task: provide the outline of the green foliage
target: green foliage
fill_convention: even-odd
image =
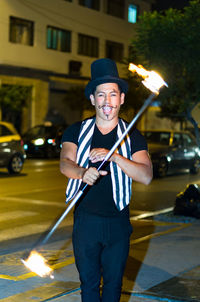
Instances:
[[[0,105],[8,111],[16,112],[20,112],[23,106],[26,106],[26,102],[29,97],[30,97],[31,87],[15,85],[3,85],[0,89]]]
[[[188,114],[200,100],[199,98],[200,90],[200,14],[200,0],[195,0],[190,2],[189,6],[185,7],[183,11],[179,11],[174,9],[169,9],[163,13],[159,13],[155,11],[151,13],[145,13],[140,18],[137,29],[137,36],[132,42],[133,49],[140,61],[147,69],[154,70],[160,73],[169,86],[169,88],[163,90],[159,97],[161,104],[161,116],[169,118],[173,120],[182,120],[186,118]]]
[[[129,88],[125,98],[125,101],[122,107],[121,108],[121,113],[123,114],[127,112],[131,109],[133,109],[134,112],[136,112],[140,109],[144,102],[145,97],[150,93],[146,89],[141,82],[141,78],[134,74],[129,74],[127,81],[129,86]]]

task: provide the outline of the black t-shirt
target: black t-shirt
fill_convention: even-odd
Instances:
[[[110,172],[110,164],[108,161],[105,166],[101,169],[108,171],[108,174],[99,178],[97,182],[92,186],[88,186],[88,187],[81,198],[78,202],[76,206],[76,212],[85,212],[98,215],[105,216],[109,216],[129,215],[129,208],[128,206],[121,211],[118,210],[113,199],[112,184]],[[116,141],[117,133],[117,126],[110,132],[108,134],[104,135],[100,132],[97,126],[95,125],[94,131],[91,144],[91,150],[94,148],[105,148],[110,150]],[[129,133],[131,141],[131,154],[141,150],[147,150],[147,145],[145,139],[137,129],[135,129]],[[62,142],[70,142],[74,143],[78,146],[78,140],[81,124],[81,122],[77,122],[66,129],[64,133],[62,138]],[[93,163],[89,162],[89,166],[93,166],[98,168],[101,162]]]

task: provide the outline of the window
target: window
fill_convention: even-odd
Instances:
[[[146,139],[149,144],[158,144],[169,145],[170,139],[170,132],[166,132],[152,131],[153,132],[149,131],[144,131],[143,134],[144,135]]]
[[[78,54],[79,54],[92,57],[98,57],[99,49],[99,42],[98,38],[90,36],[88,36],[83,34],[79,34],[78,37]]]
[[[14,43],[18,43],[20,44],[33,46],[33,36],[34,26],[34,22],[27,20],[14,17],[10,16],[10,32],[9,41]]]
[[[131,23],[135,23],[137,22],[138,14],[138,6],[133,4],[129,4],[128,9],[128,22]]]
[[[123,58],[124,48],[123,44],[121,43],[119,43],[111,41],[106,41],[106,57],[111,59],[117,62],[121,62]]]
[[[182,137],[180,133],[174,133],[173,141],[173,145],[183,144],[182,143]]]
[[[125,1],[123,0],[107,0],[107,14],[109,14],[113,16],[118,17],[123,19],[124,17],[125,5]]]
[[[47,47],[48,49],[52,49],[64,52],[70,52],[71,50],[71,32],[69,31],[58,28],[53,27],[51,26],[47,26]]]
[[[183,134],[183,140],[184,146],[188,146],[195,145],[195,141],[190,137],[191,136],[187,134]]]
[[[94,9],[96,10],[100,10],[100,0],[79,0],[79,4],[88,8]]]
[[[81,75],[81,72],[82,62],[73,60],[70,60],[69,63],[69,73],[70,75],[79,76]]]

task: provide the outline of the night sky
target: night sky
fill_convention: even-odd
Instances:
[[[182,9],[183,7],[188,5],[189,4],[189,0],[156,0],[156,4],[153,7],[153,9],[158,10],[158,11],[167,9],[171,7],[171,8]]]

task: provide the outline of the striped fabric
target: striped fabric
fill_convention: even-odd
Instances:
[[[113,188],[113,198],[118,209],[120,211],[126,206],[128,205],[131,197],[131,191],[132,179],[125,174],[118,165],[113,162],[110,163],[112,184]],[[78,146],[76,160],[77,164],[82,167],[87,168],[89,164],[89,156],[91,143],[95,125],[95,118],[91,118],[93,119],[88,119],[83,121],[81,127],[78,140]],[[70,201],[75,196],[79,189],[82,181],[81,179],[69,179],[66,191],[66,202]],[[130,137],[127,135],[125,139],[123,140],[118,148],[117,152],[121,155],[131,160],[132,159],[131,154],[131,146]],[[119,119],[117,131],[117,140],[125,130],[127,126],[123,120]]]

